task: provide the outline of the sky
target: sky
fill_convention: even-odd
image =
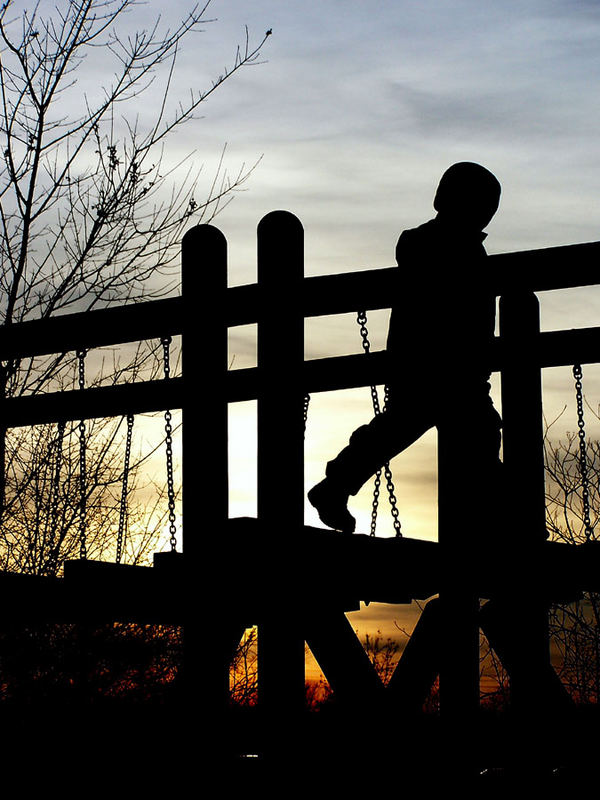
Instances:
[[[212,2],[209,11],[219,19],[197,40],[206,46],[209,69],[213,47],[235,41],[247,23],[252,40],[271,27],[274,31],[263,51],[266,64],[247,69],[206,104],[205,117],[198,126],[206,154],[227,140],[231,164],[264,156],[248,187],[248,196],[221,223],[245,262],[247,246],[235,245],[243,224],[275,208],[284,207],[301,217],[307,232],[307,270],[309,274],[392,263],[396,233],[431,216],[432,191],[442,171],[455,160],[476,160],[496,173],[505,189],[501,211],[490,230],[490,253],[594,239],[596,235],[598,156],[594,148],[598,114],[593,101],[599,66],[600,10],[597,3],[559,2],[397,2],[235,2]],[[239,280],[248,280],[240,264]]]
[[[464,160],[481,162],[498,176],[503,188],[500,210],[488,228],[487,250],[494,253],[598,240],[600,170],[598,85],[600,80],[600,3],[574,0],[456,0],[302,0],[211,0],[204,29],[182,42],[172,100],[184,99],[189,88],[204,89],[232,63],[238,42],[243,46],[247,26],[250,44],[259,42],[266,30],[273,29],[258,63],[237,73],[203,104],[200,113],[169,141],[164,160],[174,165],[190,153],[193,166],[205,165],[199,192],[206,191],[226,143],[225,165],[234,175],[242,165],[256,165],[243,190],[214,222],[228,236],[231,285],[255,281],[255,231],[260,218],[276,208],[298,215],[305,228],[306,275],[314,275],[393,265],[398,234],[433,217],[432,200],[439,177],[450,164]],[[312,397],[306,443],[306,489],[322,477],[325,463],[344,445],[351,431],[371,417],[369,391],[363,390]],[[436,538],[436,438],[432,431],[393,463],[403,529],[408,536]],[[255,514],[253,404],[242,404],[231,409],[231,515]],[[596,325],[600,310],[600,292],[578,289],[541,295],[543,330]],[[307,325],[306,358],[361,351],[358,329],[351,317]],[[567,407],[555,429],[558,436],[576,426],[570,369],[547,370],[544,376],[544,409],[551,420]],[[172,24],[194,6],[191,2],[151,0],[130,12],[131,29],[150,25],[159,13],[164,24]],[[234,368],[253,364],[254,344],[252,330],[232,331],[230,356]],[[588,366],[584,372],[585,392],[594,409],[600,400],[600,370]],[[373,349],[384,347],[387,313],[368,314]],[[360,530],[368,530],[370,492],[368,488],[352,501]],[[367,623],[392,630],[396,610],[367,613]],[[152,88],[135,109],[143,122],[152,111]],[[392,523],[382,511],[381,535],[393,535]],[[83,67],[79,79],[90,82],[97,77]],[[306,522],[319,524],[314,512],[307,507]],[[42,0],[42,10],[55,4]],[[498,399],[497,376],[492,391]],[[591,419],[590,435],[598,428]]]
[[[487,250],[494,253],[598,240],[598,191],[600,163],[596,140],[600,112],[594,100],[600,72],[600,7],[594,2],[394,2],[263,2],[213,2],[209,13],[217,18],[198,39],[198,63],[210,69],[218,50],[224,59],[247,25],[253,42],[268,28],[274,30],[263,51],[263,63],[243,70],[208,101],[201,121],[189,125],[185,135],[198,131],[198,143],[209,164],[225,141],[230,168],[262,158],[243,191],[216,221],[229,240],[231,283],[254,281],[256,222],[276,207],[294,212],[305,225],[307,275],[391,265],[398,232],[433,217],[432,198],[441,173],[454,161],[475,160],[492,169],[504,186],[500,210],[488,228]],[[543,330],[596,325],[600,303],[596,290],[540,293]],[[329,429],[329,440],[318,445],[319,457],[333,454],[351,430],[368,415],[368,392],[350,394],[335,415],[340,434],[333,433],[327,400],[314,399],[315,426]],[[360,340],[351,320],[330,320],[307,329],[307,357],[360,350]],[[546,371],[544,392],[550,419],[571,399],[569,369]],[[424,483],[433,443],[414,454],[417,464],[408,481]],[[236,335],[232,345],[235,367],[252,363],[252,345]],[[369,315],[375,347],[384,345],[387,315]],[[585,370],[591,403],[596,376],[591,366]],[[424,526],[414,522],[420,536],[432,518]]]
[[[184,52],[182,67],[206,75],[230,52],[247,24],[251,42],[271,28],[261,64],[246,69],[206,102],[203,119],[189,125],[184,135],[210,165],[227,141],[227,163],[232,170],[261,158],[245,189],[215,222],[229,239],[231,284],[255,281],[255,228],[261,216],[280,207],[296,214],[305,227],[306,275],[393,265],[397,234],[434,216],[432,198],[441,173],[453,162],[467,160],[481,162],[496,174],[503,186],[500,210],[488,228],[487,250],[495,253],[599,240],[600,151],[597,146],[600,112],[597,102],[600,74],[600,5],[595,2],[461,0],[457,2],[390,0],[322,0],[318,2],[224,0],[212,3],[208,13],[216,19],[198,39],[198,53]],[[436,436],[432,431],[392,463],[404,533],[419,538],[436,538]],[[325,462],[344,445],[351,431],[371,417],[368,389],[312,398],[306,441],[306,489],[322,477]],[[231,412],[232,514],[254,513],[254,486],[246,480],[254,471],[253,405],[248,404]],[[596,325],[600,310],[600,294],[595,289],[540,294],[543,330]],[[307,326],[306,357],[360,351],[360,340],[353,318],[336,319]],[[549,421],[563,413],[553,429],[558,437],[576,428],[571,370],[563,368],[544,372],[544,407]],[[357,626],[379,627],[387,634],[411,622],[394,607],[372,606],[352,618]],[[232,338],[231,354],[237,367],[253,364],[253,340],[246,330]],[[369,486],[350,502],[360,531],[368,531],[371,490]],[[600,370],[591,366],[584,369],[585,396],[595,410],[600,399]],[[369,314],[374,349],[384,347],[387,313]],[[393,535],[391,521],[382,502],[380,534]],[[589,435],[598,433],[597,419],[587,419]],[[319,524],[313,510],[307,506],[306,523]],[[495,375],[492,393],[499,404],[499,381]]]

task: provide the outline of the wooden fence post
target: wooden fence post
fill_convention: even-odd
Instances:
[[[441,758],[448,768],[460,774],[471,773],[475,763],[474,755],[477,715],[479,704],[479,629],[478,618],[479,600],[475,587],[476,572],[480,568],[477,536],[483,521],[479,518],[474,496],[478,490],[469,482],[476,445],[458,418],[438,427],[438,515],[440,556],[443,566],[440,589],[441,629],[439,689],[440,710],[444,733]]]
[[[506,505],[513,509],[511,530],[506,533],[508,553],[513,553],[514,574],[507,576],[507,583],[513,588],[506,604],[506,613],[512,616],[511,629],[515,638],[515,650],[521,654],[521,662],[511,675],[511,693],[514,706],[537,714],[534,708],[542,709],[545,701],[537,690],[536,676],[547,672],[549,661],[548,619],[547,605],[536,597],[531,588],[542,565],[542,543],[546,540],[542,391],[541,370],[539,364],[538,341],[540,328],[538,299],[532,291],[504,295],[500,300],[500,330],[502,345],[502,373],[503,458],[506,477]]]
[[[217,728],[228,700],[229,676],[228,652],[230,645],[227,628],[229,621],[217,604],[210,614],[210,627],[199,611],[202,603],[210,599],[212,589],[218,588],[220,597],[227,598],[226,566],[228,503],[228,437],[226,383],[228,350],[226,311],[227,267],[227,245],[224,235],[212,225],[199,225],[186,232],[182,244],[182,361],[184,380],[182,411],[183,534],[184,568],[184,618],[183,713],[203,737],[202,750],[219,747]]]
[[[258,565],[258,575],[267,575],[274,589],[266,615],[259,625],[258,640],[259,703],[267,713],[277,712],[291,714],[304,706],[304,641],[298,616],[299,600],[293,550],[304,523],[304,436],[302,371],[304,356],[304,320],[301,299],[303,287],[303,229],[299,220],[289,212],[274,211],[263,218],[258,226],[258,275],[259,293],[258,360],[259,382],[257,420],[258,429],[257,506],[260,532],[266,539],[264,562]]]

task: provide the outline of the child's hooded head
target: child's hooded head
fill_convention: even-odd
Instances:
[[[434,207],[440,217],[452,224],[465,228],[481,231],[488,225],[498,208],[501,191],[500,183],[492,173],[481,165],[471,162],[459,162],[448,168],[441,178],[434,200]]]

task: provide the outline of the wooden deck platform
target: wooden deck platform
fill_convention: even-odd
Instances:
[[[229,553],[225,574],[210,574],[199,565],[198,572],[185,577],[185,560],[181,554],[157,554],[154,568],[89,561],[70,561],[65,564],[64,579],[0,572],[0,602],[5,620],[65,621],[83,619],[174,623],[181,620],[185,603],[191,611],[207,598],[217,599],[231,611],[242,615],[249,624],[255,624],[274,602],[313,613],[321,607],[355,610],[361,602],[408,603],[413,599],[424,600],[437,594],[445,580],[442,551],[436,542],[407,538],[382,538],[359,534],[348,535],[325,529],[306,526],[295,534],[284,530],[263,531],[255,518],[232,518],[221,540]],[[547,541],[533,550],[519,552],[515,547],[481,556],[479,569],[474,561],[475,587],[481,599],[509,595],[513,590],[515,573],[528,578],[529,589],[555,603],[575,598],[582,591],[600,591],[600,542],[577,546]],[[209,574],[210,587],[203,586],[200,576]],[[257,574],[260,563],[264,574]]]

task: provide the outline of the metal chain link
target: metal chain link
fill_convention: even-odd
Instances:
[[[60,475],[62,460],[63,445],[66,425],[65,421],[58,421],[57,436],[55,447],[55,460],[52,495],[50,515],[50,533],[48,545],[48,559],[46,571],[49,575],[55,572],[58,559],[58,548],[56,545],[56,535],[58,527],[58,509],[60,494]]]
[[[581,478],[583,513],[583,517],[586,541],[590,541],[593,536],[594,531],[591,523],[590,512],[589,481],[587,461],[585,426],[583,398],[582,373],[581,365],[573,365],[573,374],[575,381],[578,426],[579,448],[579,466]]]
[[[395,486],[394,486],[392,473],[388,461],[384,466],[384,472],[386,479],[386,486],[388,493],[391,514],[396,538],[402,538],[401,523],[397,506],[397,499],[395,495]]]
[[[310,394],[306,393],[304,397],[303,405],[304,421],[304,435],[306,435],[306,430],[308,418],[308,414],[310,402]]]
[[[129,413],[126,418],[127,423],[126,442],[122,483],[117,540],[116,551],[116,564],[121,562],[127,530],[127,505],[128,485],[132,437],[134,422],[134,415]]]
[[[360,333],[362,340],[362,346],[365,354],[370,354],[370,344],[368,330],[366,326],[367,320],[367,316],[365,311],[359,311],[357,314],[357,322],[360,328]],[[378,416],[381,412],[379,398],[376,386],[371,385],[370,389],[374,413]]]
[[[381,468],[376,471],[374,484],[372,505],[370,527],[370,536],[376,536],[376,527],[378,512],[380,494],[382,469]]]
[[[401,525],[391,470],[388,461],[383,467],[392,515],[396,538],[402,538]],[[375,479],[370,528],[370,535],[375,536],[380,493],[382,469],[376,471]],[[363,349],[366,354],[370,354],[371,348],[367,326],[367,318],[366,311],[358,311],[356,320],[359,326]],[[374,414],[379,415],[382,411],[376,385],[371,385],[370,389]],[[383,412],[387,409],[391,394],[389,386],[385,384],[384,391],[384,401]]]
[[[86,427],[85,420],[81,419],[78,426],[79,442],[79,527],[80,549],[80,558],[83,560],[87,559],[87,486],[86,463]],[[77,350],[78,368],[78,386],[81,391],[85,390],[85,359],[87,351],[83,349]]]
[[[173,455],[172,448],[172,427],[171,423],[172,417],[170,410],[167,410],[164,415],[165,423],[165,437],[167,480],[168,512],[170,541],[171,552],[176,552],[177,541],[176,536],[175,496],[174,481]],[[160,339],[163,349],[163,360],[164,380],[170,379],[170,352],[171,336]]]

